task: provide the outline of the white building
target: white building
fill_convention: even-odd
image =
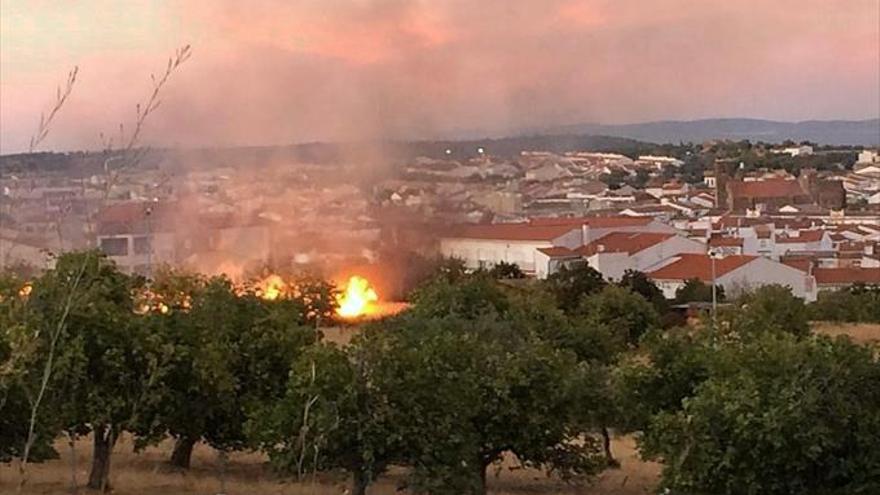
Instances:
[[[583,257],[573,251],[611,233],[652,232],[670,234],[677,233],[676,229],[648,217],[582,217],[578,218],[536,218],[527,223],[516,223],[460,226],[440,239],[440,251],[443,256],[459,258],[470,268],[490,267],[500,262],[517,264],[525,273],[543,278],[553,272],[564,261]]]
[[[620,279],[626,270],[644,271],[670,257],[680,253],[690,253],[701,254],[706,252],[706,245],[702,243],[677,234],[667,233],[639,232],[635,233],[615,232],[602,237],[576,251],[587,260],[588,264],[601,273],[604,278],[611,280]]]
[[[781,256],[794,253],[821,252],[831,252],[834,248],[833,243],[829,233],[824,230],[800,231],[797,236],[775,236],[774,258],[778,259]]]
[[[814,301],[816,297],[816,285],[813,277],[802,271],[790,266],[758,256],[730,256],[714,259],[705,254],[682,254],[669,258],[647,273],[650,278],[654,280],[667,298],[673,298],[677,290],[689,280],[697,279],[707,284],[714,283],[723,287],[727,296],[735,296],[747,290],[766,285],[777,284],[789,287],[795,295],[808,301]]]
[[[788,154],[793,157],[798,156],[805,156],[812,155],[814,151],[812,146],[806,145],[801,145],[797,146],[789,147],[781,149],[771,150],[775,153],[780,154]]]
[[[457,258],[463,260],[468,268],[490,267],[501,262],[517,264],[522,271],[528,274],[536,274],[536,256],[540,248],[562,247],[573,249],[583,244],[583,227],[575,225],[554,225],[544,226],[521,223],[519,224],[497,224],[464,226],[440,240],[440,251],[443,256]]]
[[[870,164],[873,163],[880,163],[880,153],[876,150],[864,150],[859,153],[857,163],[863,164],[864,163]]]

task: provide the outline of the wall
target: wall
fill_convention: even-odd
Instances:
[[[717,278],[717,283],[723,286],[728,297],[735,297],[744,290],[755,288],[764,285],[777,284],[790,287],[795,295],[809,302],[814,301],[816,297],[815,280],[803,272],[792,267],[764,258],[759,258]]]
[[[440,242],[440,253],[446,257],[454,257],[463,260],[468,268],[475,269],[481,266],[490,267],[502,261],[516,264],[526,273],[536,273],[536,254],[538,248],[550,247],[554,245],[549,241],[519,241],[449,238],[443,238]]]

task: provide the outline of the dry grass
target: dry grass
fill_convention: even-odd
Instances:
[[[164,463],[170,455],[171,443],[167,442],[138,454],[133,454],[131,442],[124,438],[114,452],[111,479],[114,494],[123,495],[160,494],[166,495],[213,494],[220,492],[218,476],[220,465],[214,452],[206,446],[197,446],[193,456],[192,468],[186,473],[174,472]],[[512,469],[512,463],[508,462],[489,477],[490,493],[501,495],[548,494],[595,495],[641,495],[650,493],[659,473],[659,465],[639,461],[631,438],[623,437],[614,441],[615,454],[623,464],[621,468],[603,473],[593,484],[584,486],[571,486],[536,471]],[[323,475],[317,480],[306,483],[297,483],[279,478],[266,468],[264,457],[258,454],[244,453],[231,456],[227,471],[227,494],[232,495],[333,495],[346,493],[348,478],[342,475]],[[23,493],[27,495],[70,494],[70,476],[69,453],[67,445],[60,441],[58,447],[62,459],[30,466],[29,482]],[[402,472],[397,470],[382,478],[371,489],[372,495],[393,495],[402,477]],[[17,472],[15,465],[0,465],[0,494],[16,494]],[[90,442],[81,440],[77,445],[77,476],[80,486],[87,480]],[[80,493],[88,492],[80,487]]]
[[[846,335],[856,342],[865,343],[873,342],[880,343],[880,324],[862,323],[815,322],[813,322],[812,327],[817,332],[833,336]]]

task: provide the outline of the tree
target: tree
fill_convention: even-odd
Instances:
[[[798,340],[792,336],[766,332],[744,346],[728,346],[713,360],[709,377],[679,411],[658,414],[644,438],[642,450],[646,457],[665,461],[661,485],[677,493],[738,494],[742,493],[783,494],[831,494],[874,493],[880,490],[880,452],[876,447],[880,442],[880,362],[872,349],[854,344],[845,339],[832,340],[824,336]]]
[[[810,328],[807,310],[803,300],[795,296],[788,287],[777,285],[765,285],[742,295],[735,303],[735,309],[722,312],[721,319],[729,326],[728,331],[733,330],[741,334],[769,331],[787,332],[800,337],[810,334]]]
[[[277,377],[287,377],[292,362],[302,349],[317,340],[316,330],[303,325],[311,318],[303,313],[310,310],[300,301],[286,298],[270,301],[259,298],[253,293],[239,294],[229,281],[222,277],[208,279],[173,273],[156,280],[150,293],[168,309],[148,312],[143,319],[164,354],[162,372],[153,385],[151,406],[141,415],[138,431],[142,445],[171,435],[176,441],[171,460],[173,466],[188,469],[193,446],[201,439],[222,452],[241,448],[247,444],[244,428],[249,411],[284,394],[284,382]]]
[[[512,308],[509,299],[497,282],[483,273],[475,273],[453,281],[443,277],[436,278],[413,293],[412,298],[414,305],[410,312],[425,318],[441,318],[447,316],[457,316],[467,319],[471,319],[488,312],[502,314],[506,313]]]
[[[618,464],[611,452],[611,439],[609,428],[617,425],[622,421],[618,403],[615,399],[611,377],[611,370],[623,352],[635,348],[643,334],[660,326],[660,317],[648,301],[643,297],[625,288],[614,285],[609,285],[598,292],[584,297],[574,317],[580,319],[581,334],[605,335],[603,346],[596,346],[601,350],[601,354],[593,358],[593,362],[602,366],[604,388],[602,407],[597,408],[594,420],[602,434],[603,445],[606,457],[611,464]]]
[[[400,451],[403,439],[398,435],[395,425],[387,420],[390,416],[373,371],[381,352],[381,333],[359,339],[349,347],[341,349],[331,344],[318,344],[306,350],[296,361],[292,369],[284,396],[279,400],[256,409],[247,427],[255,443],[267,452],[275,468],[303,479],[309,472],[340,468],[348,470],[352,475],[352,494],[364,495],[368,487]]]
[[[42,460],[56,455],[51,442],[58,430],[49,407],[38,407],[24,382],[29,371],[33,369],[39,352],[38,339],[28,325],[27,284],[16,276],[8,274],[0,274],[0,463],[23,457],[26,444],[30,443],[29,460]]]
[[[579,364],[572,353],[555,348],[539,338],[525,326],[496,314],[484,313],[467,320],[458,315],[426,319],[410,313],[385,329],[395,337],[376,373],[389,403],[389,410],[395,412],[394,422],[407,442],[403,457],[412,468],[411,482],[414,489],[431,493],[486,493],[486,468],[500,459],[505,452],[513,452],[524,465],[556,471],[565,477],[590,475],[602,468],[604,463],[598,443],[582,429],[584,419],[599,399],[595,395],[600,386],[592,369],[585,364]]]
[[[675,304],[681,304],[693,302],[712,302],[712,287],[697,279],[690,279],[685,281],[685,284],[676,290],[674,301]],[[716,285],[716,300],[719,302],[724,301],[725,297],[723,285]]]
[[[121,432],[130,428],[145,397],[144,393],[154,370],[149,343],[136,320],[133,294],[143,281],[119,272],[114,263],[100,253],[88,251],[61,255],[57,260],[55,268],[46,272],[33,282],[33,289],[27,300],[30,308],[28,325],[42,337],[40,357],[34,370],[43,369],[52,373],[30,373],[24,379],[31,394],[42,388],[37,384],[48,376],[48,389],[52,391],[53,411],[62,430],[76,434],[91,430],[94,441],[89,487],[99,489],[107,488],[112,449]],[[70,284],[77,281],[73,289]]]
[[[598,292],[584,297],[577,309],[576,315],[581,318],[594,321],[599,324],[611,329],[616,333],[621,343],[621,347],[634,347],[644,333],[660,326],[660,318],[653,306],[642,296],[626,288],[610,285]]]
[[[658,314],[662,316],[668,311],[669,304],[662,292],[656,284],[642,272],[630,269],[626,270],[618,283],[619,286],[627,288],[633,292],[640,295],[653,305]]]
[[[817,300],[808,307],[811,319],[823,321],[864,322],[880,323],[880,285],[873,285],[856,284],[844,289],[828,292],[820,292]]]
[[[579,305],[583,297],[598,291],[603,288],[606,284],[599,272],[585,263],[581,263],[572,267],[564,265],[557,271],[549,276],[546,281],[547,288],[556,298],[558,306],[567,313],[574,311]]]
[[[489,271],[490,276],[496,279],[521,279],[525,278],[525,275],[517,264],[513,263],[508,263],[503,261],[494,265]]]
[[[621,360],[612,372],[613,391],[620,415],[617,425],[624,430],[647,432],[651,426],[651,418],[663,412],[675,412],[681,409],[683,403],[708,378],[708,363],[712,356],[712,345],[709,336],[702,332],[693,332],[687,328],[676,328],[665,331],[651,331],[642,338],[639,354],[626,356]]]

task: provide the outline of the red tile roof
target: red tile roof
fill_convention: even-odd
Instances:
[[[817,268],[813,270],[813,274],[818,284],[832,285],[851,284],[860,282],[868,284],[880,284],[880,268]]]
[[[713,237],[709,239],[708,245],[712,247],[743,247],[743,239],[735,237]]]
[[[580,257],[575,251],[564,247],[555,247],[541,248],[537,250],[543,253],[550,257],[556,258],[565,257]]]
[[[674,236],[676,234],[666,233],[650,233],[638,232],[634,233],[626,232],[615,232],[606,235],[576,250],[579,254],[586,256],[590,256],[599,252],[612,253],[619,253],[623,252],[632,255],[666,240]]]
[[[780,262],[790,267],[795,268],[805,273],[809,273],[813,265],[813,261],[807,258],[798,258],[794,259],[781,259]]]
[[[449,236],[457,238],[494,240],[527,241],[550,241],[579,228],[572,225],[534,225],[523,223],[502,223],[498,224],[463,225],[454,229]]]
[[[578,226],[585,225],[595,228],[606,228],[636,226],[643,226],[648,224],[654,219],[646,217],[612,216],[606,217],[542,217],[530,219],[530,224],[547,226],[554,225],[561,225]]]
[[[755,181],[733,181],[729,183],[733,196],[738,197],[761,198],[783,198],[807,195],[797,180],[791,180],[774,178],[765,180]]]
[[[647,274],[650,278],[661,280],[679,280],[698,279],[702,281],[712,283],[712,260],[708,255],[698,254],[683,254],[676,255],[677,260]],[[755,260],[758,256],[738,255],[732,255],[715,259],[715,276],[720,277]]]
[[[149,231],[158,232],[174,230],[176,221],[181,213],[186,210],[180,202],[153,203],[149,202],[126,202],[111,205],[101,210],[96,214],[97,232],[104,235],[112,235],[136,233],[145,233]]]
[[[823,238],[825,232],[821,230],[812,230],[810,231],[802,231],[798,233],[798,236],[789,237],[777,236],[776,241],[778,243],[795,243],[818,242]]]

